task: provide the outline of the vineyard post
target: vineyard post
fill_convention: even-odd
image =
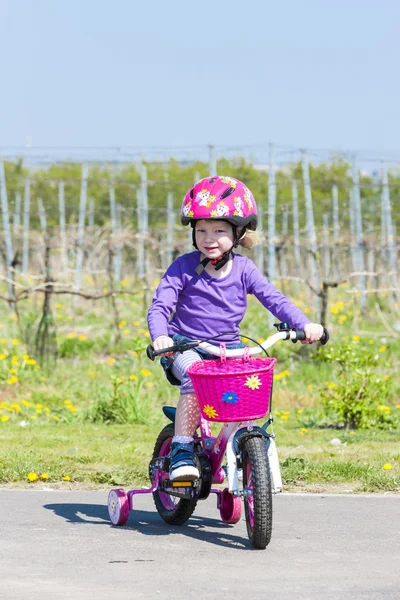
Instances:
[[[81,181],[80,202],[78,228],[77,252],[77,256],[75,274],[75,287],[78,291],[81,287],[81,283],[83,260],[83,247],[85,223],[85,216],[87,196],[88,174],[88,164],[83,162],[82,169]]]
[[[264,273],[264,251],[263,244],[261,243],[256,245],[254,249],[255,251],[255,262],[257,267],[263,275]],[[263,233],[263,209],[260,207],[258,210],[258,228],[260,236],[261,237]]]
[[[298,276],[302,278],[302,267],[300,249],[300,239],[299,220],[298,197],[298,190],[297,183],[294,179],[292,182],[292,219],[293,225],[294,247],[294,257],[295,271]]]
[[[37,200],[38,206],[39,218],[43,235],[45,235],[47,230],[47,223],[45,209],[43,203],[42,197],[38,197]]]
[[[7,192],[4,166],[4,162],[0,160],[0,187],[1,203],[5,241],[6,248],[7,276],[9,280],[9,284],[8,284],[10,296],[12,295],[12,282],[11,271],[13,256],[11,233],[9,215]]]
[[[168,192],[167,197],[167,238],[166,259],[166,263],[164,266],[166,269],[172,263],[173,257],[174,236],[175,218],[175,214],[173,204],[173,196],[172,192]]]
[[[29,239],[30,217],[30,186],[31,182],[29,177],[25,179],[24,194],[24,209],[23,232],[23,249],[22,268],[22,272],[25,276],[28,274],[29,262]]]
[[[396,243],[394,235],[393,224],[392,220],[391,207],[390,193],[388,179],[388,172],[385,164],[382,162],[382,185],[385,220],[384,221],[387,234],[387,245],[389,261],[389,266],[390,278],[393,288],[397,288],[396,259]],[[397,298],[396,292],[393,292],[393,301],[396,302]]]
[[[59,215],[60,231],[61,257],[61,261],[62,270],[65,274],[68,268],[66,240],[66,226],[65,205],[64,186],[64,182],[60,179],[58,186]]]
[[[211,177],[217,175],[217,164],[215,150],[215,146],[211,144],[209,146],[209,176]]]
[[[309,174],[309,167],[307,155],[305,149],[302,152],[302,167],[305,198],[306,210],[306,220],[308,239],[310,248],[309,255],[309,261],[312,281],[313,281],[315,289],[320,293],[320,287],[318,267],[317,256],[317,244],[314,220],[313,206],[311,186]],[[316,310],[318,318],[320,319],[321,313],[321,305],[319,293],[317,294],[316,301]]]
[[[268,239],[267,243],[268,257],[268,279],[273,284],[276,276],[275,271],[276,252],[275,245],[275,236],[276,234],[275,229],[276,225],[275,221],[276,217],[276,187],[274,165],[274,151],[273,144],[269,143],[269,158],[268,181]],[[271,328],[274,320],[273,314],[269,313],[268,312],[268,322]]]
[[[332,185],[332,208],[333,230],[333,242],[334,248],[333,252],[334,270],[334,277],[339,281],[339,263],[338,258],[339,236],[339,206],[338,189],[337,185]]]
[[[16,192],[15,197],[14,217],[13,220],[13,231],[14,235],[18,235],[20,228],[21,206],[21,194],[18,192]]]
[[[354,203],[355,217],[355,227],[357,246],[357,266],[360,273],[359,278],[361,293],[360,299],[362,315],[366,313],[367,300],[366,291],[366,279],[365,272],[364,249],[361,202],[359,178],[359,172],[354,157],[353,162],[353,175],[354,195],[353,199]]]
[[[323,213],[323,247],[324,253],[323,251],[324,257],[324,281],[328,280],[330,276],[331,267],[330,258],[330,240],[329,221],[329,217],[328,213]]]

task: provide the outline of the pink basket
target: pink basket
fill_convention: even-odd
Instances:
[[[222,355],[220,360],[211,360],[199,361],[192,364],[187,371],[191,379],[203,417],[209,421],[220,422],[228,422],[254,420],[263,417],[268,412],[273,379],[273,369],[276,358],[249,358],[249,347],[243,358],[233,359],[226,359],[224,354],[225,346],[221,344]]]

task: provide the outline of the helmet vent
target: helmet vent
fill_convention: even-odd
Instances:
[[[209,182],[210,184],[215,182],[216,180],[217,182],[218,177],[211,177],[213,178],[209,179]]]
[[[194,192],[194,188],[191,188],[190,192],[190,196],[192,200],[193,198]]]
[[[223,199],[225,198],[234,192],[235,188],[234,187],[230,187],[221,195],[221,199]]]

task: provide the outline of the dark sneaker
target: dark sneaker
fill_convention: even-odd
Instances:
[[[184,443],[175,442],[171,444],[170,461],[170,467],[169,472],[171,481],[192,481],[198,479],[200,475],[194,460],[194,442]]]

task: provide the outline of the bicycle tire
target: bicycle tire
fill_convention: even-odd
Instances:
[[[253,547],[260,549],[265,549],[270,542],[272,533],[272,489],[267,448],[264,439],[259,437],[251,437],[244,441],[242,455],[243,453],[243,489],[252,489],[252,495],[244,495],[244,499],[246,522],[248,536]]]
[[[175,505],[173,501],[173,497],[158,490],[153,493],[153,498],[157,511],[161,517],[167,524],[174,525],[182,525],[190,518],[196,507],[198,499],[178,499]],[[169,449],[168,442],[173,439],[174,431],[173,425],[169,424],[161,430],[156,440],[152,459],[169,454]]]

